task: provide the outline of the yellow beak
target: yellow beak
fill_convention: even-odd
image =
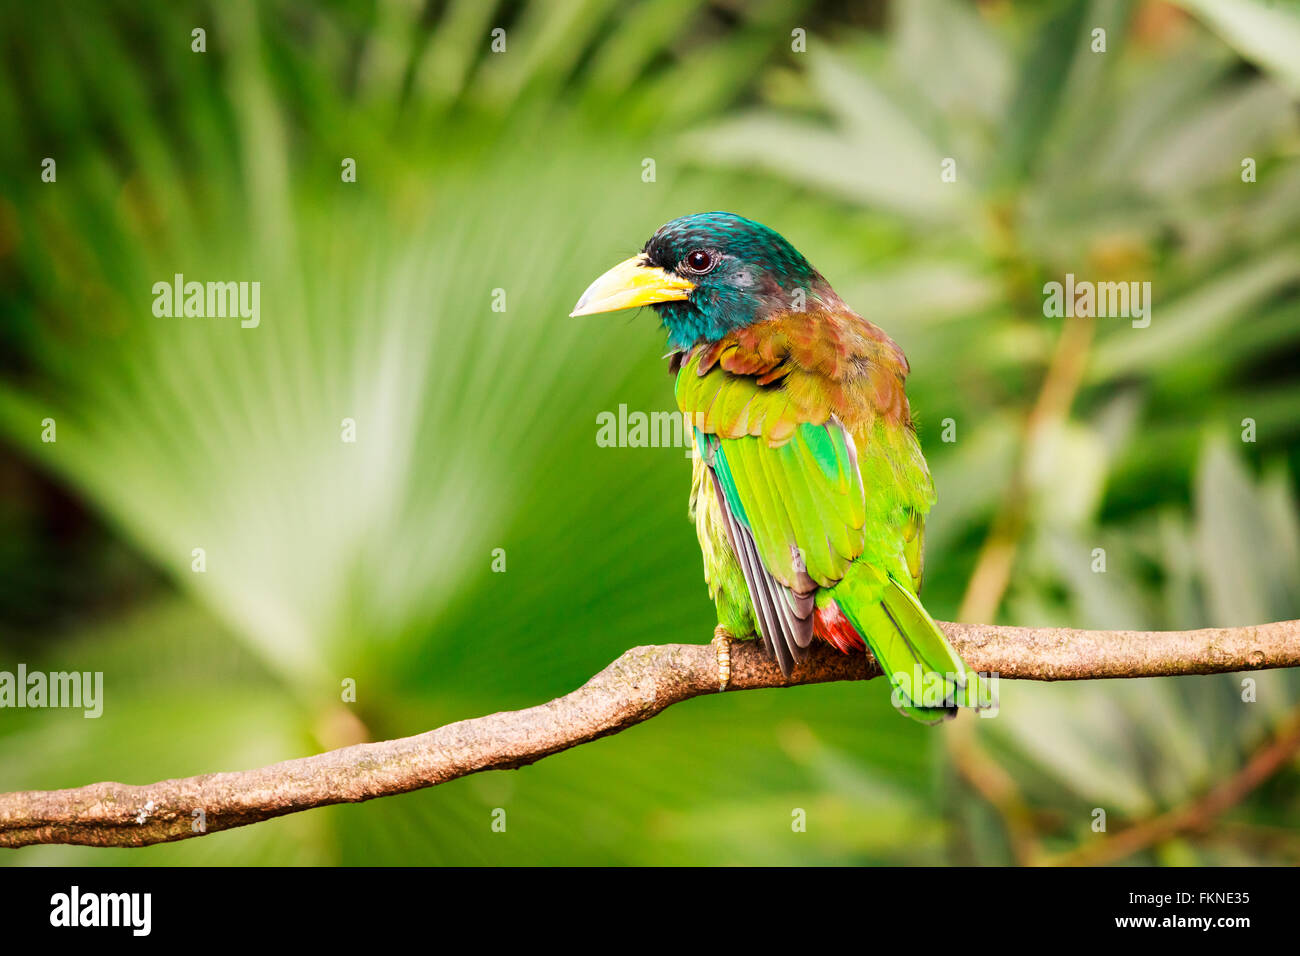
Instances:
[[[662,302],[687,299],[695,287],[693,283],[650,264],[644,254],[639,254],[620,263],[596,279],[583,294],[570,314],[576,316],[595,314],[642,306]]]

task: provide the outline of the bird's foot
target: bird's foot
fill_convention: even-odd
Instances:
[[[730,656],[732,636],[728,630],[722,625],[718,625],[715,629],[714,637],[711,642],[715,649],[718,668],[719,686],[719,693],[726,691],[731,675],[731,660]]]

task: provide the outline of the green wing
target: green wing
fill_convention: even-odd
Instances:
[[[869,439],[862,462],[853,436],[833,416],[806,422],[784,389],[714,369],[700,377],[694,356],[678,372],[677,401],[694,428],[697,452],[708,467],[723,520],[749,590],[761,636],[787,675],[813,639],[814,616],[820,611],[854,643],[859,637],[870,647],[896,691],[902,712],[927,723],[953,714],[952,700],[968,700],[966,667],[915,596],[920,580],[924,516],[933,494],[923,459],[911,431],[875,423],[863,429]]]
[[[786,587],[804,591],[831,586],[842,578],[853,560],[863,552],[866,514],[862,482],[847,435],[837,422],[798,425],[787,443],[772,448],[761,438],[720,439],[696,429],[698,449],[714,472],[731,513],[745,530],[752,534],[764,568]]]
[[[852,439],[837,421],[828,417],[821,422],[795,421],[796,409],[783,388],[759,385],[754,379],[714,370],[699,377],[695,360],[687,362],[679,373],[677,395],[680,407],[693,424],[698,452],[708,466],[725,524],[748,585],[761,635],[787,674],[813,639],[814,592],[839,583],[864,548],[867,517],[866,497]]]
[[[787,675],[813,640],[814,593],[841,581],[863,549],[865,515],[863,490],[844,431],[833,421],[824,425],[799,424],[786,444],[773,448],[762,438],[721,439],[695,428],[697,449],[711,472],[719,509],[748,586],[761,636]]]

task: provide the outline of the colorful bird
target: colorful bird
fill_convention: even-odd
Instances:
[[[666,327],[677,402],[693,435],[696,450],[689,508],[703,553],[705,581],[716,606],[720,689],[728,683],[730,640],[758,634],[787,677],[816,637],[847,653],[869,647],[893,686],[894,706],[915,719],[932,724],[979,700],[978,682],[919,601],[924,521],[936,497],[903,388],[909,366],[900,348],[878,327],[855,313],[786,238],[763,225],[731,213],[713,212],[681,217],[662,226],[639,253],[600,276],[580,298],[571,315],[578,316],[650,305]]]

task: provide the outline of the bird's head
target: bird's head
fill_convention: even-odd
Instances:
[[[669,345],[679,349],[719,340],[731,332],[785,312],[839,302],[825,280],[785,238],[764,225],[728,212],[709,212],[682,217],[665,224],[646,243],[641,253],[615,266],[592,283],[579,300],[571,315],[578,316],[650,305],[658,312],[669,334]]]

